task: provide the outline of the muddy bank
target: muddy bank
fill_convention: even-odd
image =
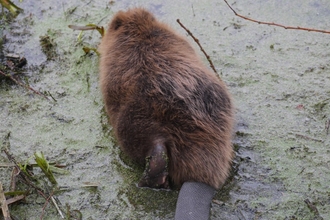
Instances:
[[[54,5],[42,4],[34,5],[26,0],[17,4],[26,11],[10,22],[2,22],[1,36],[6,36],[0,54],[15,53],[27,58],[28,64],[23,69],[23,78],[27,80],[30,86],[42,92],[49,92],[56,101],[49,101],[7,80],[0,80],[0,130],[1,144],[10,131],[10,151],[23,161],[27,161],[36,151],[43,151],[48,160],[65,164],[70,175],[55,175],[60,186],[70,186],[67,190],[62,191],[56,195],[62,204],[81,211],[83,219],[173,219],[177,191],[156,191],[136,188],[136,184],[142,172],[122,154],[111,135],[111,127],[107,124],[98,84],[98,58],[95,54],[85,55],[82,49],[83,44],[96,47],[101,36],[95,31],[84,33],[81,43],[77,41],[78,32],[66,27],[70,24],[84,25],[90,23],[106,26],[113,13],[121,9],[143,5],[184,35],[186,34],[175,21],[178,17],[196,36],[210,55],[222,79],[227,83],[234,98],[237,111],[237,125],[234,143],[237,154],[234,165],[233,174],[224,187],[217,195],[212,205],[211,219],[329,219],[330,202],[329,198],[330,164],[329,136],[326,131],[326,124],[330,117],[329,97],[330,93],[330,64],[329,35],[289,30],[252,23],[236,17],[222,1],[189,1],[179,4],[175,1],[143,1],[114,1],[97,1],[63,2]],[[328,30],[327,22],[330,18],[330,3],[325,1],[263,1],[229,2],[239,13],[265,21],[272,21],[293,26],[305,26]],[[29,219],[40,218],[45,201],[39,195],[30,195],[24,203],[9,206],[11,213],[19,219],[25,217]],[[9,187],[11,168],[0,167],[0,178],[6,191]],[[47,205],[43,219],[60,219],[54,207]],[[84,182],[96,182],[100,186],[95,189],[81,187]],[[45,50],[41,39],[48,38],[53,46],[51,50]],[[0,163],[8,163],[6,155],[0,154]],[[316,207],[318,214],[311,208]],[[312,205],[306,203],[307,198]]]

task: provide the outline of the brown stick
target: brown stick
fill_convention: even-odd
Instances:
[[[6,220],[11,220],[10,214],[9,211],[6,200],[3,189],[2,184],[0,181],[0,204],[4,218]]]
[[[262,24],[274,26],[280,27],[285,29],[300,30],[312,32],[318,32],[323,33],[330,34],[330,31],[324,30],[315,29],[311,28],[299,27],[300,26],[295,27],[291,26],[287,26],[280,24],[279,24],[272,22],[266,22],[253,19],[246,17],[237,13],[229,4],[226,0],[224,0],[224,1],[231,10],[235,15],[246,20],[260,24]]]
[[[195,37],[194,36],[191,31],[184,26],[180,21],[178,18],[177,21],[182,28],[190,35],[197,44],[202,52],[203,52],[205,56],[210,64],[210,66],[219,78],[221,78],[218,75],[216,70],[211,60],[209,55],[208,55],[200,44],[198,39]]]
[[[7,205],[14,203],[21,200],[25,198],[25,195],[18,195],[20,196],[16,196],[12,198],[10,198],[6,200]]]
[[[32,91],[36,94],[42,96],[48,100],[50,100],[47,96],[43,94],[38,91],[37,91],[29,86],[28,86],[25,84],[21,82],[20,82],[13,77],[9,74],[7,74],[3,72],[0,69],[0,74],[4,76],[9,78],[17,84],[27,89]]]
[[[16,189],[16,177],[19,175],[20,171],[15,165],[12,171],[11,178],[10,189],[11,191],[15,191]]]
[[[44,205],[42,210],[42,214],[40,218],[42,220],[43,218],[44,213],[45,209],[49,202],[51,200],[53,204],[57,210],[63,220],[64,218],[64,214],[63,216],[62,212],[56,202],[56,199],[55,201],[53,194],[54,196],[54,190],[49,196],[47,199],[45,197],[46,201]],[[45,196],[42,192],[41,194],[44,196]]]
[[[42,220],[44,215],[44,210],[45,212],[46,207],[48,204],[50,199],[53,194],[53,192],[47,199],[45,198],[46,201],[43,207],[41,217],[40,215],[40,220]],[[43,194],[41,195],[46,196],[42,193],[39,194]]]

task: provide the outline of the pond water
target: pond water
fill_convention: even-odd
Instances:
[[[92,23],[106,27],[113,14],[118,11],[137,6],[142,6],[150,10],[161,20],[169,24],[183,35],[187,33],[175,22],[178,18],[199,40],[212,59],[221,78],[226,82],[235,101],[237,124],[233,141],[236,153],[232,174],[223,189],[218,192],[212,204],[211,219],[233,220],[238,219],[330,219],[330,136],[327,131],[327,124],[330,118],[330,35],[326,34],[286,29],[254,23],[235,16],[224,1],[199,1],[195,0],[175,1],[109,1],[97,0],[68,1],[60,0],[55,4],[47,1],[35,3],[30,1],[14,2],[25,11],[16,18],[9,21],[2,17],[0,34],[3,40],[0,49],[0,61],[4,63],[3,55],[13,53],[26,57],[28,64],[22,69],[21,78],[36,90],[50,94],[54,99],[48,100],[11,82],[0,78],[0,135],[2,147],[7,146],[12,154],[21,161],[35,162],[31,158],[36,151],[42,151],[49,161],[65,164],[70,175],[55,175],[60,187],[68,187],[55,195],[64,208],[66,203],[74,210],[80,210],[83,219],[173,219],[178,191],[159,191],[137,188],[136,184],[144,170],[132,163],[122,154],[111,133],[104,110],[98,83],[98,58],[96,54],[85,55],[82,46],[97,47],[101,37],[96,31],[84,32],[82,38],[78,38],[79,32],[68,28],[69,24],[84,25]],[[288,1],[278,0],[256,1],[229,1],[237,12],[250,18],[287,25],[330,30],[330,1],[301,0]],[[19,219],[61,219],[55,208],[48,204],[43,215],[44,199],[36,194],[30,194],[25,202],[9,206],[11,214]],[[0,166],[0,178],[6,192],[9,188],[11,167]],[[1,152],[0,164],[8,163],[7,157]],[[46,48],[40,39],[46,38],[51,47]],[[86,183],[97,183],[98,187],[82,187]]]

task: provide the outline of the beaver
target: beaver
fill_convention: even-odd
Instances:
[[[127,11],[121,11],[115,14],[99,46],[100,58],[100,85],[106,111],[121,149],[132,159],[145,166],[145,171],[138,185],[142,187],[165,188],[172,186],[180,187],[187,182],[201,183],[217,190],[225,181],[229,172],[233,155],[231,140],[233,125],[233,106],[231,97],[225,84],[211,71],[206,67],[187,40],[178,34],[167,25],[159,21],[149,12],[142,8],[134,8]]]

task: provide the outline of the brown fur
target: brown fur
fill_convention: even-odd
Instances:
[[[218,189],[224,182],[229,171],[233,154],[231,143],[231,138],[233,123],[233,109],[232,102],[225,85],[207,68],[203,64],[185,38],[181,37],[166,25],[156,20],[153,15],[143,9],[137,8],[124,12],[120,11],[113,18],[99,48],[101,54],[100,69],[100,84],[107,112],[119,143],[125,153],[141,164],[145,164],[145,159],[153,148],[157,145],[165,145],[169,159],[168,173],[172,182],[179,186],[187,181],[203,182]]]

